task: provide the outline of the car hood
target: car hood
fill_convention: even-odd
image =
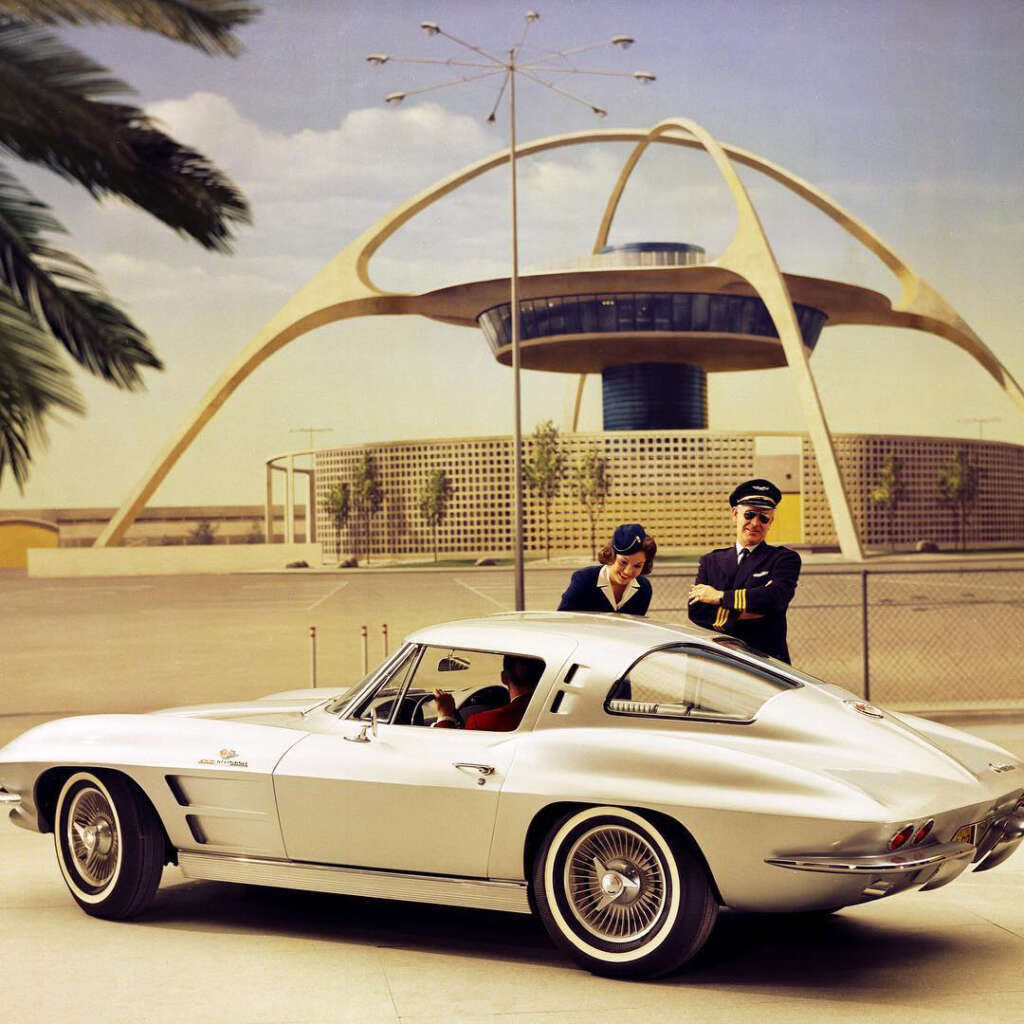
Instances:
[[[199,719],[222,720],[310,731],[310,724],[305,717],[312,711],[324,705],[335,701],[347,692],[344,688],[330,689],[313,688],[280,692],[248,701],[216,703],[168,708],[153,712],[152,715]]]

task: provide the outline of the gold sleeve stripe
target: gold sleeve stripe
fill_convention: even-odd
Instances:
[[[723,607],[719,607],[713,625],[714,628],[720,628],[725,625],[728,618],[729,610]]]
[[[734,606],[737,611],[746,611],[746,593],[745,589],[739,589],[734,591]]]

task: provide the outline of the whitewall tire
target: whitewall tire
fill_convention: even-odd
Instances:
[[[71,775],[63,784],[57,801],[54,830],[56,854],[63,877],[73,897],[86,912],[94,916],[115,919],[129,918],[141,912],[151,901],[158,887],[163,868],[164,840],[162,829],[151,806],[143,795],[125,778],[109,772],[78,771]]]
[[[647,978],[673,971],[695,954],[705,942],[717,916],[717,904],[700,859],[685,845],[636,812],[624,808],[604,806],[573,811],[553,823],[535,859],[532,882],[536,910],[555,943],[594,973],[623,978]]]

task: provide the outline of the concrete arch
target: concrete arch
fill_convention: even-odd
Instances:
[[[504,150],[461,169],[398,206],[347,246],[276,313],[225,370],[162,451],[95,541],[96,548],[117,545],[145,504],[195,438],[241,383],[260,365],[288,343],[319,326],[355,317],[390,314],[420,314],[418,295],[383,291],[374,284],[369,273],[369,262],[383,243],[418,213],[475,178],[509,161]],[[709,149],[728,181],[730,174],[742,191],[742,186],[726,156],[765,172],[814,204],[842,223],[899,275],[905,274],[903,307],[920,316],[922,328],[944,336],[970,351],[1005,387],[1024,410],[1024,395],[1005,369],[949,306],[865,227],[807,184],[762,158],[714,140],[695,123],[677,119],[661,123],[650,131],[634,129],[600,129],[549,137],[516,147],[517,158],[564,147],[601,142],[634,142],[645,146],[651,141]],[[743,244],[736,239],[730,245],[730,266],[763,292],[765,287],[774,294],[781,282],[772,256],[773,275],[760,267],[767,243],[748,198],[744,200],[758,232],[745,234]],[[792,304],[778,299],[766,304],[777,323],[793,320]],[[665,134],[674,128],[693,133],[694,139]],[[756,259],[743,249],[747,241],[754,246]],[[752,278],[738,268],[749,266]]]

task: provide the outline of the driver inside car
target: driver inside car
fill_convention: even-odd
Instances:
[[[463,723],[456,709],[454,699],[449,691],[434,689],[438,715],[434,728],[461,728],[492,731],[513,731],[519,726],[533,692],[543,673],[545,663],[538,659],[509,655],[504,655],[502,664],[501,681],[509,689],[509,703],[492,710],[479,712],[472,715]]]

